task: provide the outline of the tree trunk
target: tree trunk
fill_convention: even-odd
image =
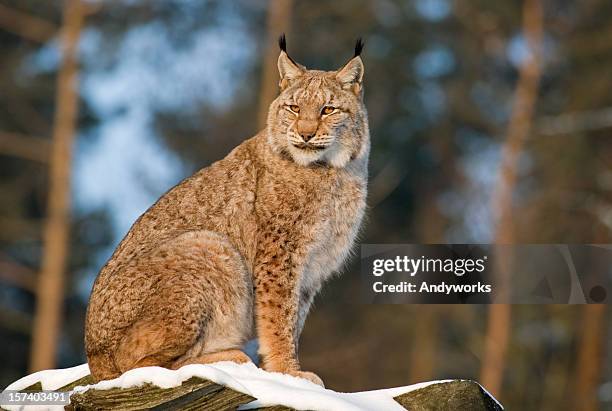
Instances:
[[[64,276],[67,264],[70,217],[70,178],[72,158],[72,149],[78,114],[78,80],[77,49],[83,18],[83,10],[80,0],[66,0],[64,4],[62,35],[62,60],[58,75],[57,84],[56,107],[51,151],[47,217],[44,229],[42,264],[37,293],[37,303],[33,329],[33,336],[30,367],[32,371],[54,367],[57,342],[61,327],[61,318],[64,289]]]
[[[519,68],[519,79],[515,93],[511,117],[508,126],[507,136],[502,149],[502,162],[499,177],[492,200],[492,210],[497,223],[495,237],[495,244],[511,244],[515,243],[512,199],[517,181],[517,168],[518,160],[530,130],[539,87],[542,31],[542,7],[539,0],[525,0],[523,10],[523,31],[530,52]],[[511,307],[506,304],[494,304],[490,307],[481,373],[481,382],[495,397],[500,395],[511,325]],[[510,295],[510,281],[512,256],[507,248],[499,247],[496,256],[496,292],[501,301],[507,302]]]
[[[260,91],[258,121],[259,129],[263,129],[266,124],[269,105],[274,99],[277,93],[279,76],[277,68],[277,61],[279,50],[277,43],[278,37],[283,33],[287,33],[289,29],[290,25],[292,5],[292,0],[270,0],[268,5],[267,24],[267,36],[266,51],[262,67],[261,87]]]
[[[437,332],[439,324],[437,306],[431,305],[416,306],[418,311],[420,311],[419,320],[415,325],[415,339],[411,354],[410,379],[411,383],[416,383],[430,380],[434,377],[438,336]]]
[[[574,409],[578,411],[594,411],[598,410],[597,390],[601,378],[602,366],[604,362],[603,354],[606,328],[605,325],[606,305],[600,304],[591,304],[582,306],[582,315],[580,320],[582,324],[582,330],[577,362],[575,399]]]

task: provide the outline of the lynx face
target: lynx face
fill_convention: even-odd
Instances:
[[[345,166],[353,159],[360,157],[366,153],[369,147],[366,113],[362,98],[363,63],[357,53],[344,67],[336,71],[309,70],[294,62],[287,54],[281,42],[281,51],[278,62],[280,77],[280,94],[270,107],[268,118],[268,132],[269,142],[275,151],[287,155],[297,163],[304,166],[314,163],[323,163],[340,168]]]

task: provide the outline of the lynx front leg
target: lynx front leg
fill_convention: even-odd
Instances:
[[[254,271],[255,303],[256,320],[259,343],[259,352],[262,358],[262,367],[268,371],[284,373],[307,379],[319,385],[323,386],[321,379],[313,373],[300,370],[297,353],[299,293],[300,253],[295,250],[295,245],[288,240],[289,236],[281,228],[264,234],[260,242]]]

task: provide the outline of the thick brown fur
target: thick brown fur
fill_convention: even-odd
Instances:
[[[366,193],[369,133],[362,93],[363,65],[359,56],[354,57],[341,69],[329,72],[306,69],[296,63],[282,50],[279,57],[280,95],[270,104],[267,128],[237,147],[223,159],[189,177],[168,192],[138,219],[99,274],[90,297],[85,328],[85,344],[90,369],[95,380],[111,379],[132,368],[153,365],[175,368],[191,363],[207,363],[224,360],[243,362],[249,358],[239,350],[248,339],[258,338],[263,369],[291,374],[323,384],[315,374],[300,370],[297,353],[298,340],[313,298],[327,278],[339,269],[349,254],[364,213]]]

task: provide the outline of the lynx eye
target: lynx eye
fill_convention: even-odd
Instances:
[[[322,109],[321,113],[324,115],[328,115],[334,112],[335,110],[335,108],[330,106],[326,106]]]
[[[298,112],[299,114],[300,108],[300,107],[296,105],[290,105],[288,106],[291,111],[297,114]]]

